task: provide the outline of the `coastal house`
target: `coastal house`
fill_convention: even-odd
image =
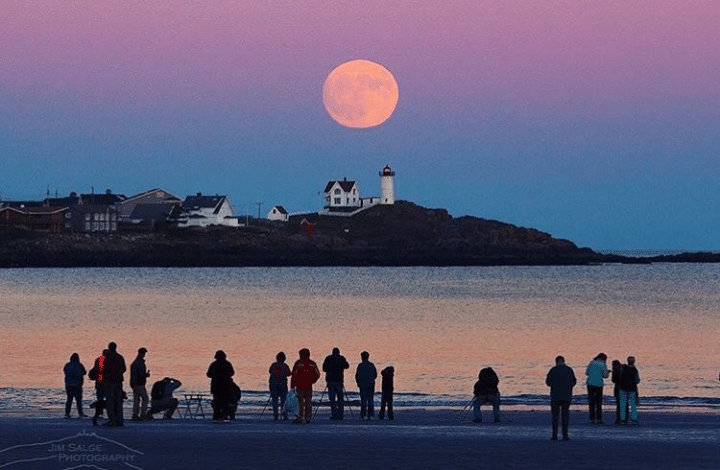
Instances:
[[[267,215],[267,220],[286,222],[289,220],[289,215],[286,209],[281,205],[275,205],[270,210]]]
[[[52,208],[34,205],[28,206],[24,204],[3,204],[0,208],[0,227],[20,229],[23,230],[56,233],[60,233],[66,230],[66,220],[69,213],[67,207],[59,208]]]
[[[87,204],[83,203],[69,207],[66,214],[65,231],[70,232],[118,232],[118,212],[114,205],[109,205]]]
[[[181,199],[162,189],[158,188],[155,188],[138,194],[128,198],[118,203],[119,216],[122,221],[130,218],[137,205],[143,204],[174,203],[178,205],[182,203]]]
[[[346,177],[341,181],[329,181],[326,186],[323,192],[325,201],[324,208],[333,210],[353,208],[357,208],[361,206],[360,188],[355,181],[348,181]]]
[[[358,184],[354,181],[347,181],[347,179],[340,181],[329,181],[324,190],[324,207],[321,212],[327,215],[344,216],[349,217],[359,212],[376,205],[394,205],[394,179],[395,173],[387,164],[385,167],[379,172],[380,180],[380,186],[381,196],[364,197],[360,197],[360,190]]]
[[[182,205],[182,212],[178,221],[178,227],[182,228],[191,227],[205,227],[215,225],[239,227],[239,220],[235,213],[231,203],[228,197],[223,195],[206,196],[199,192],[194,196],[187,196]]]

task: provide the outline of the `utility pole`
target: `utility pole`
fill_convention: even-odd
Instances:
[[[256,203],[258,206],[258,221],[261,217],[261,207],[263,203],[264,202],[258,202]]]

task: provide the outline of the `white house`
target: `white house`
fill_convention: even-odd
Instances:
[[[355,181],[348,181],[346,178],[341,181],[329,181],[324,190],[325,209],[353,208],[357,208],[361,206],[360,188]]]
[[[236,217],[232,206],[228,197],[223,195],[205,196],[198,192],[196,196],[187,196],[182,205],[182,215],[179,221],[178,227],[205,227],[213,225],[220,225],[236,227],[239,226],[238,218]]]
[[[275,205],[270,210],[267,215],[267,220],[287,222],[289,219],[289,215],[286,209],[281,205]]]

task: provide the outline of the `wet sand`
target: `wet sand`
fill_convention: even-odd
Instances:
[[[590,425],[584,412],[576,409],[570,413],[570,442],[550,441],[550,410],[522,411],[504,411],[501,424],[493,424],[489,412],[482,424],[472,423],[468,415],[456,420],[459,410],[432,410],[414,409],[398,411],[394,421],[364,421],[347,416],[343,422],[330,421],[321,411],[311,425],[298,425],[259,417],[259,412],[243,413],[238,420],[225,424],[214,424],[208,419],[181,419],[134,422],[127,419],[123,428],[93,427],[89,419],[67,419],[34,414],[24,417],[13,415],[0,416],[0,468],[136,468],[149,469],[166,468],[183,469],[206,468],[518,468],[720,468],[720,416],[712,413],[676,413],[654,412],[641,413],[638,426]]]

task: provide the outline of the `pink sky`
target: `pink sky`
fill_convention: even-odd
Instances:
[[[87,191],[77,185],[110,185],[127,193],[161,185],[182,194],[202,189],[226,193],[241,201],[273,198],[275,193],[263,193],[273,177],[289,188],[276,202],[298,210],[314,210],[315,185],[343,176],[368,179],[389,161],[406,177],[403,198],[425,205],[447,207],[455,215],[473,214],[533,226],[587,245],[635,245],[644,241],[596,237],[581,224],[563,199],[580,200],[575,188],[557,186],[597,170],[609,179],[596,187],[592,202],[605,201],[604,217],[619,232],[635,216],[617,211],[616,205],[654,213],[647,200],[658,200],[649,178],[673,174],[703,193],[662,195],[682,216],[679,225],[695,224],[694,233],[707,233],[720,227],[709,206],[707,215],[686,216],[695,198],[717,195],[708,176],[720,177],[714,154],[720,91],[720,2],[687,0],[591,1],[481,1],[333,2],[329,1],[83,2],[48,0],[3,2],[0,35],[0,147],[16,176],[0,183],[6,194],[17,198],[33,196],[36,171],[23,175],[22,161],[43,157],[42,186],[60,187],[60,192]],[[401,95],[394,117],[376,130],[359,134],[337,127],[322,110],[321,87],[326,74],[341,62],[363,57],[383,64],[397,77]],[[167,177],[169,168],[194,162],[200,152],[219,162],[210,172],[220,172],[227,162],[259,173],[251,178],[227,179],[211,189],[206,181]],[[447,195],[454,182],[431,177],[439,172],[438,154],[455,164],[468,181],[490,189],[496,200],[481,192],[466,192],[463,203]],[[157,162],[143,167],[143,175],[100,176],[103,159],[140,159],[139,154],[156,156]],[[694,238],[682,228],[667,232],[653,244],[719,248],[715,238]],[[552,187],[538,194],[548,205],[530,210],[521,189],[537,184],[538,173],[550,178]],[[68,159],[78,165],[75,178],[52,171],[52,162]],[[668,223],[659,211],[641,233],[655,233]],[[608,187],[628,199],[610,200]],[[292,169],[277,173],[278,162],[287,162]],[[580,154],[586,162],[568,167]],[[73,140],[70,152],[59,140]],[[298,180],[298,170],[306,168],[306,176]],[[375,180],[364,184],[371,193]]]

